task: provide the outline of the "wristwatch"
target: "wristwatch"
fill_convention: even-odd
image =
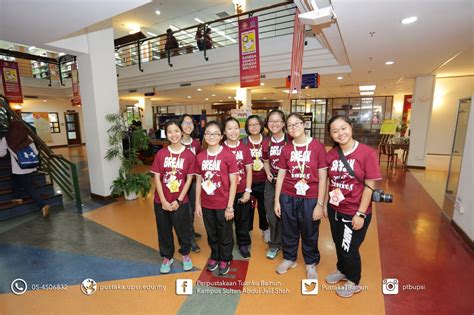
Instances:
[[[176,201],[180,207],[182,205],[182,201],[181,201],[178,199],[176,199]]]
[[[250,188],[245,188],[245,192],[252,193],[252,189]]]
[[[366,218],[366,214],[362,212],[358,211],[357,210],[356,215],[364,219]]]

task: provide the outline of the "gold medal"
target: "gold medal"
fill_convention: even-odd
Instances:
[[[253,171],[261,171],[263,167],[263,164],[261,160],[259,159],[255,159],[253,162]]]
[[[173,180],[168,183],[168,187],[171,193],[175,193],[179,192],[179,189],[180,185],[179,181],[175,179],[176,180]]]

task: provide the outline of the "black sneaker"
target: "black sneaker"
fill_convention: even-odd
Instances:
[[[244,245],[239,247],[239,251],[241,255],[244,259],[248,259],[252,256],[251,255],[249,251],[248,246]]]
[[[230,262],[222,261],[219,264],[219,275],[221,275],[222,276],[227,274],[230,270]]]
[[[206,269],[211,272],[217,269],[219,264],[218,261],[211,259],[209,259]]]
[[[195,232],[194,235],[194,239],[197,240],[201,239],[202,237],[203,236],[199,233]]]
[[[195,253],[199,253],[201,250],[200,248],[195,241],[196,240],[191,240],[191,251]]]

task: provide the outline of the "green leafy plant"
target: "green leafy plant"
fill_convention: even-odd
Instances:
[[[119,171],[119,175],[113,182],[111,186],[112,191],[112,195],[120,195],[133,193],[140,194],[144,197],[149,193],[151,189],[150,174],[134,172],[132,168],[144,164],[139,158],[139,152],[148,148],[149,142],[149,138],[141,127],[130,126],[124,113],[110,114],[106,115],[106,120],[112,125],[107,131],[110,148],[106,152],[105,159],[110,160],[118,158],[121,164]],[[124,148],[124,143],[128,144]]]

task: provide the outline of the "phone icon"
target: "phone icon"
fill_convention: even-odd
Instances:
[[[18,279],[13,280],[11,284],[11,291],[16,295],[20,295],[24,294],[27,290],[27,282],[24,280],[20,278],[16,278]]]

